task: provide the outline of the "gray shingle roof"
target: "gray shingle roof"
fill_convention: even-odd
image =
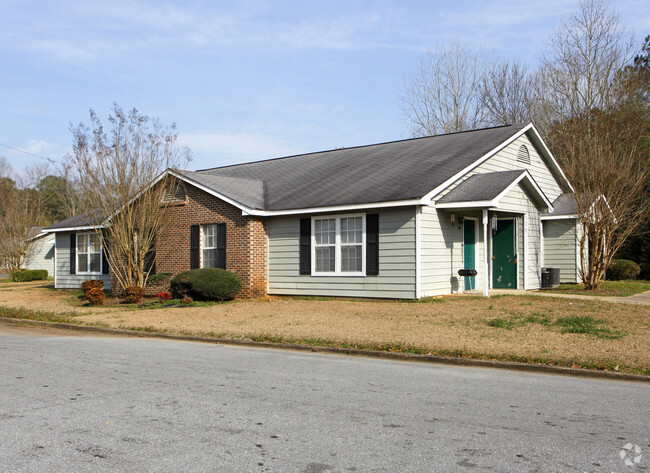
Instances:
[[[439,203],[467,202],[482,201],[489,201],[494,199],[519,177],[527,171],[523,170],[513,170],[509,171],[495,172],[483,174],[479,174],[472,176],[453,189],[437,202]]]
[[[43,231],[49,231],[64,228],[84,227],[93,226],[96,222],[97,218],[101,217],[101,214],[99,208],[92,212],[95,213],[94,217],[96,219],[91,219],[91,212],[86,213],[78,215],[56,223],[44,228]]]
[[[542,214],[552,216],[573,215],[577,214],[577,203],[574,194],[567,193],[561,195],[557,197],[553,203],[553,212]]]
[[[203,170],[187,175],[220,193],[253,208],[267,210],[283,210],[409,200],[421,198],[489,152],[526,126],[522,124],[492,128],[320,152]],[[217,177],[243,179],[256,182],[216,180]]]
[[[264,210],[264,181],[250,179],[231,177],[199,172],[186,172],[181,173],[183,176],[197,183],[216,191],[249,208]]]

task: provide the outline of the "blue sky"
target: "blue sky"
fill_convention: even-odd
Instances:
[[[165,124],[176,123],[181,139],[193,152],[191,170],[313,151],[408,138],[410,129],[401,111],[400,98],[406,77],[413,72],[422,53],[437,42],[459,38],[477,48],[492,49],[502,57],[517,58],[533,66],[553,30],[578,6],[576,0],[464,1],[446,2],[415,0],[391,1],[177,1],[58,1],[0,0],[0,153],[17,171],[29,164],[46,161],[12,150],[9,146],[57,161],[71,149],[70,123],[88,122],[88,109],[93,108],[104,122],[114,101],[126,110],[135,107],[143,114],[159,118]],[[650,31],[650,10],[646,0],[619,0],[612,2],[624,22],[634,30],[638,45]]]

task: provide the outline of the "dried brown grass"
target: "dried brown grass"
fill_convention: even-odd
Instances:
[[[70,307],[70,293],[37,288],[12,290],[10,295],[0,288],[0,304],[58,311],[77,312],[75,319],[81,323],[100,324],[117,328],[135,328],[185,334],[207,334],[221,337],[319,342],[342,346],[367,346],[381,349],[389,345],[421,352],[462,354],[487,358],[516,359],[576,366],[619,368],[647,372],[650,367],[650,307],[583,300],[558,299],[527,296],[508,296],[485,299],[480,297],[458,297],[423,303],[409,303],[390,301],[303,300],[270,298],[256,301],[238,301],[205,307],[128,310],[112,308],[80,310]],[[560,317],[589,316],[602,321],[608,329],[625,333],[623,337],[616,339],[600,338],[594,335],[563,333],[558,326],[528,323],[510,330],[488,326],[487,322],[496,318],[507,318],[545,315],[553,321]]]

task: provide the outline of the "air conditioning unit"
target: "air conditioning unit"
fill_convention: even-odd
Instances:
[[[560,283],[560,268],[542,268],[542,272],[541,276],[542,282],[542,288],[552,288],[559,287]]]

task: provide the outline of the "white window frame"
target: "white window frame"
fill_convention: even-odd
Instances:
[[[311,217],[311,272],[312,276],[366,276],[366,213],[358,213],[356,214],[324,215],[316,217]],[[362,220],[362,233],[361,252],[362,264],[361,271],[357,272],[342,272],[341,267],[342,246],[346,246],[341,243],[341,219],[346,218],[355,218],[360,216]],[[318,220],[327,220],[332,218],[336,221],[335,226],[336,230],[335,235],[335,270],[332,272],[318,272],[316,269],[316,249],[315,222]]]
[[[76,274],[85,275],[99,275],[103,274],[103,244],[101,235],[94,232],[85,232],[83,233],[76,233],[75,246],[75,254]],[[90,253],[90,236],[97,236],[99,239],[100,248],[99,255],[99,271],[89,271],[91,259],[89,255],[97,253]],[[79,236],[89,236],[86,246],[86,252],[81,252],[87,255],[87,262],[85,270],[81,270],[79,262]]]
[[[200,246],[199,244],[200,252],[200,268],[205,268],[208,266],[204,266],[204,250],[217,250],[218,248],[217,244],[218,238],[218,223],[214,223],[210,224],[204,224],[200,225]],[[215,226],[215,247],[210,247],[204,246],[204,235],[205,227],[210,226]]]

